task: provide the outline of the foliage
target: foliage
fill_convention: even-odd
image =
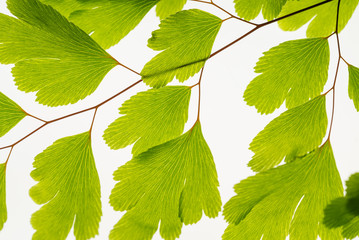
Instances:
[[[142,79],[94,106],[51,120],[44,120],[25,111],[15,102],[0,92],[0,138],[6,134],[27,116],[41,121],[42,125],[14,143],[0,149],[10,149],[8,157],[0,166],[0,231],[7,220],[6,195],[6,169],[13,150],[20,143],[47,125],[89,111],[94,111],[90,129],[83,133],[59,139],[35,157],[31,176],[37,183],[29,193],[34,202],[43,206],[31,216],[35,240],[65,240],[72,229],[77,240],[91,239],[98,234],[102,213],[101,188],[92,148],[93,128],[98,109],[142,81],[151,89],[133,95],[119,107],[120,117],[108,126],[103,135],[103,139],[111,149],[120,149],[132,145],[132,159],[114,171],[115,185],[109,197],[111,206],[117,211],[125,212],[108,235],[111,240],[135,240],[152,239],[158,229],[162,238],[168,240],[180,238],[183,225],[195,224],[205,215],[211,218],[218,217],[222,206],[215,160],[202,132],[200,113],[201,99],[201,86],[205,63],[212,58],[254,32],[268,25],[277,23],[285,31],[297,30],[308,22],[307,38],[286,41],[265,51],[255,66],[256,77],[249,83],[244,93],[244,101],[262,114],[272,113],[284,104],[287,110],[266,125],[250,143],[250,149],[254,154],[248,165],[256,174],[235,184],[235,194],[224,206],[223,214],[228,226],[223,235],[223,240],[240,239],[277,239],[312,240],[316,239],[335,240],[359,236],[359,174],[354,174],[347,182],[347,194],[343,197],[343,188],[331,145],[336,85],[340,62],[346,63],[349,71],[349,96],[359,112],[359,69],[346,61],[341,53],[339,34],[354,13],[359,0],[307,0],[295,1],[279,0],[234,0],[235,16],[211,0],[193,0],[216,8],[230,17],[224,19],[199,9],[182,10],[188,0],[7,0],[7,6],[13,16],[0,14],[0,64],[14,64],[12,69],[15,85],[23,92],[36,92],[37,103],[52,107],[74,104],[92,94],[107,74],[116,66],[123,67]],[[138,72],[119,62],[105,50],[117,44],[137,26],[154,7],[161,22],[148,41],[148,47],[157,52],[155,56]],[[212,48],[222,26],[231,18],[254,27],[213,53]],[[335,36],[339,53],[333,85],[325,92],[330,61],[329,39]],[[186,129],[191,95],[194,88],[199,89],[197,118],[190,128]],[[332,110],[329,124],[326,108],[328,93],[333,93]],[[191,86],[181,84],[200,72],[198,82]],[[252,22],[261,12],[266,22],[260,24]],[[179,81],[178,85],[169,86],[175,78]]]

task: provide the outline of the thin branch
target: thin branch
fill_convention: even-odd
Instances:
[[[221,21],[224,22],[226,20],[233,18],[239,20],[248,24],[249,24],[257,26],[258,24],[248,21],[232,14],[223,8],[216,4],[211,0],[210,2],[199,0],[192,0],[190,1],[197,2],[211,5],[217,8],[223,12],[229,15],[231,17]]]
[[[203,66],[201,71],[198,83],[198,89],[199,93],[198,98],[198,108],[197,119],[197,123],[200,119],[200,115],[201,99],[201,83],[204,70],[205,66]]]
[[[99,107],[96,107],[94,113],[91,125],[89,130],[90,138],[91,140],[91,138],[93,127],[95,120],[97,112]]]
[[[141,79],[133,84],[116,94],[102,102],[94,106],[77,112],[67,115],[54,119],[50,121],[45,121],[43,125],[42,125],[25,136],[19,140],[10,145],[3,147],[0,148],[0,150],[8,148],[12,148],[14,147],[21,142],[32,135],[37,132],[44,127],[52,123],[59,121],[63,119],[77,115],[94,109],[98,109],[101,106],[105,104],[118,96],[135,86],[141,82],[143,81]]]
[[[334,0],[327,0],[322,2],[305,8],[281,17],[264,23],[256,25],[256,27],[255,27],[249,31],[232,42],[223,47],[210,55],[208,59],[209,59],[226,49],[254,32],[263,27],[276,22],[295,15],[311,9],[322,5],[332,1]]]
[[[10,151],[4,164],[5,164],[5,170],[6,172],[7,165],[11,155],[12,151],[14,147],[11,147]]]
[[[339,27],[339,20],[340,4],[341,0],[338,0],[337,10],[336,21],[335,36],[336,34],[338,53],[338,60],[337,64],[336,71],[332,88],[327,92],[327,93],[331,90],[333,91],[332,106],[332,112],[331,117],[330,124],[327,141],[330,141],[330,139],[332,131],[334,118],[335,110],[335,88],[338,76],[338,75],[340,64],[342,57],[341,51],[340,42],[338,31]]]
[[[136,74],[140,76],[141,76],[141,74],[134,70],[119,62],[118,60],[111,56],[112,59],[116,61],[118,65]]]

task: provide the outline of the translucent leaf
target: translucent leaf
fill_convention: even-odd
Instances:
[[[151,89],[145,92],[141,92],[134,96],[129,100],[124,103],[120,109],[120,114],[124,115],[113,122],[105,131],[104,138],[107,144],[113,149],[117,149],[125,147],[135,142],[132,152],[136,155],[147,150],[152,147],[161,144],[182,134],[186,122],[188,118],[188,109],[191,92],[191,88],[184,86],[169,86],[159,89]]]
[[[351,65],[348,66],[349,74],[349,86],[348,90],[350,99],[352,99],[355,107],[358,112],[359,110],[359,68],[357,68]]]
[[[96,2],[95,8],[73,12],[70,16],[70,20],[72,21],[88,33],[92,33],[91,37],[96,41],[104,48],[106,49],[116,44],[140,23],[143,18],[148,12],[159,0],[116,0],[118,1],[110,0]]]
[[[186,4],[187,0],[162,0],[157,4],[156,11],[158,17],[159,15],[160,19],[164,19],[170,15],[182,10],[183,6]]]
[[[2,93],[0,91],[0,137],[4,136],[4,135],[20,122],[26,115],[26,113],[22,110],[20,106],[19,106],[13,101]]]
[[[307,31],[307,37],[326,37],[335,31],[336,23],[338,0],[334,0],[334,1],[326,3],[322,5],[295,15],[285,19],[278,22],[279,26],[284,30],[289,31],[293,31],[298,29],[310,21]],[[339,22],[339,32],[343,29],[351,17],[355,9],[358,4],[359,0],[348,0],[344,1],[341,1],[340,5]],[[298,1],[287,1],[282,10],[279,16],[283,16],[316,4],[322,2],[322,0],[302,0]]]
[[[202,216],[202,211],[209,217],[216,217],[221,209],[221,201],[219,196],[217,175],[212,155],[209,148],[202,135],[200,123],[196,123],[194,127],[181,136],[153,148],[137,156],[120,168],[114,174],[116,181],[120,181],[111,192],[110,202],[114,209],[127,212],[114,227],[110,234],[110,240],[142,240],[151,239],[157,229],[160,221],[160,234],[165,239],[174,239],[180,236],[182,224],[192,224],[200,220]]]
[[[0,41],[1,45],[0,54],[0,62],[5,64],[16,63],[12,71],[15,78],[15,82],[19,89],[26,92],[37,92],[37,101],[45,105],[54,106],[62,105],[76,102],[94,92],[104,77],[118,63],[84,32],[67,20],[51,7],[43,4],[36,0],[8,0],[8,8],[18,19],[0,13],[0,23],[2,27],[0,34]]]
[[[269,123],[252,141],[249,149],[255,153],[248,165],[252,168],[253,171],[261,171],[269,169],[280,163],[285,156],[287,161],[290,161],[296,157],[304,155],[316,148],[320,145],[326,133],[327,127],[327,116],[326,111],[325,96],[320,96],[304,104],[286,111]]]
[[[260,58],[255,67],[255,72],[262,73],[252,80],[248,86],[244,94],[244,98],[248,105],[257,107],[258,112],[267,114],[272,112],[282,104],[285,99],[287,108],[291,108],[303,104],[311,98],[318,96],[322,91],[327,80],[329,63],[329,47],[327,39],[319,38],[311,38],[309,39],[303,39],[284,42],[264,53],[264,56]]]
[[[344,238],[350,239],[354,238],[359,235],[359,173],[357,173],[352,175],[346,183],[347,187],[347,193],[345,197],[338,198],[332,201],[325,209],[324,224],[329,228],[335,228],[342,227],[342,234]]]
[[[238,195],[232,198],[224,207],[224,215],[226,220],[230,223],[223,236],[223,240],[229,240],[233,239],[238,240],[256,239],[271,240],[284,240],[289,234],[291,240],[316,240],[319,234],[321,239],[330,240],[342,239],[338,229],[327,229],[321,222],[323,218],[323,208],[333,199],[341,196],[343,192],[342,183],[335,162],[331,147],[329,141],[325,145],[304,157],[278,167],[257,174],[242,181],[235,186],[235,190]]]
[[[0,230],[3,228],[4,224],[7,220],[7,215],[6,198],[6,178],[5,180],[6,165],[4,164],[0,164]]]
[[[210,55],[215,38],[221,26],[222,20],[212,14],[196,9],[192,9],[179,12],[161,21],[160,29],[153,32],[151,37],[148,42],[148,46],[154,50],[159,51],[164,50],[149,61],[144,67],[141,73],[143,77],[144,82],[152,87],[158,88],[164,86],[171,81],[176,76],[181,83],[197,73],[203,67],[206,60]]]
[[[31,174],[32,178],[39,183],[30,189],[30,195],[37,204],[44,204],[41,209],[33,214],[31,220],[31,224],[36,231],[33,236],[33,240],[41,240],[54,239],[61,240],[66,238],[74,224],[74,234],[78,240],[83,240],[91,238],[98,234],[98,230],[100,219],[102,215],[100,195],[100,183],[92,151],[90,136],[88,132],[77,135],[63,138],[59,140],[35,157],[34,169]]]
[[[348,239],[352,239],[356,237],[359,237],[359,216],[356,216],[351,222],[344,226],[343,225],[343,230],[342,234],[344,238]]]
[[[247,20],[251,20],[257,17],[261,11],[262,10],[263,17],[268,20],[271,20],[278,16],[283,6],[287,1],[288,0],[234,0],[235,5],[235,9],[238,15],[239,16]]]
[[[105,0],[40,0],[41,2],[45,4],[50,5],[64,16],[67,18],[69,17],[71,13],[78,10],[82,10],[94,8],[99,2],[103,1]]]
[[[346,196],[348,199],[348,206],[347,204],[349,211],[350,211],[354,214],[359,216],[359,173],[355,173],[357,174],[353,174],[346,183],[347,187],[346,191],[347,195]]]

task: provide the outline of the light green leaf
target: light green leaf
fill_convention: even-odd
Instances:
[[[71,13],[75,11],[80,10],[90,9],[95,7],[97,6],[95,5],[104,0],[40,0],[41,2],[45,4],[50,5],[64,16],[67,18],[69,17]]]
[[[182,224],[194,224],[202,218],[202,211],[209,217],[216,217],[221,208],[221,201],[217,187],[219,185],[213,157],[201,131],[200,123],[198,121],[193,128],[181,136],[151,149],[137,156],[120,168],[114,174],[116,181],[120,181],[111,192],[110,202],[114,209],[127,212],[115,226],[110,235],[111,240],[150,240],[157,229],[160,221],[160,234],[165,239],[174,239],[180,236]]]
[[[21,121],[26,115],[26,113],[22,110],[20,106],[19,106],[13,101],[2,93],[0,91],[0,137],[2,137]]]
[[[206,60],[210,55],[215,38],[221,26],[222,20],[212,14],[196,9],[192,9],[179,12],[161,21],[160,29],[153,32],[151,37],[148,42],[148,46],[154,50],[159,51],[164,50],[149,61],[144,67],[141,74],[145,83],[152,87],[158,88],[164,86],[171,81],[176,76],[181,83],[197,73],[203,67]]]
[[[359,68],[357,68],[351,65],[348,66],[349,76],[349,84],[348,91],[350,99],[352,99],[355,107],[358,112],[359,110]]]
[[[145,92],[141,92],[125,102],[120,109],[120,114],[124,115],[113,122],[105,131],[104,138],[107,144],[113,149],[117,149],[125,147],[131,144],[135,143],[132,152],[135,155],[145,151],[154,146],[161,144],[182,134],[186,122],[188,118],[188,109],[191,92],[191,88],[186,86],[168,86],[160,89],[151,89]]]
[[[340,231],[336,229],[327,229],[321,222],[323,218],[323,209],[331,200],[342,195],[343,191],[341,180],[337,169],[331,147],[329,142],[328,142],[320,148],[304,157],[278,167],[257,174],[242,181],[234,187],[237,195],[224,205],[224,214],[225,218],[230,224],[223,236],[223,240],[246,240],[250,239],[257,240],[261,239],[266,240],[284,240],[289,233],[291,240],[316,240],[319,234],[321,239],[330,240],[341,240]]]
[[[338,0],[333,1],[287,18],[278,22],[280,28],[286,31],[294,31],[298,29],[310,21],[307,31],[307,37],[326,37],[335,31],[336,25],[337,8],[338,4]],[[348,22],[352,15],[358,4],[359,0],[346,0],[340,2],[339,25],[339,32],[343,29]],[[282,10],[279,16],[283,16],[316,4],[324,1],[322,0],[302,0],[298,1],[287,1]]]
[[[3,228],[4,224],[7,220],[7,215],[6,196],[6,164],[0,164],[0,230]]]
[[[73,12],[70,16],[70,20],[88,33],[92,33],[91,37],[96,41],[104,48],[106,49],[116,44],[138,25],[144,17],[149,11],[160,0],[116,0],[118,1],[110,0],[106,0],[102,1],[99,1],[93,9],[81,10]]]
[[[329,228],[335,228],[342,227],[342,236],[348,239],[352,239],[359,235],[359,173],[357,173],[352,175],[346,183],[347,187],[346,191],[347,193],[345,197],[338,198],[332,201],[325,209],[325,214],[323,223]]]
[[[182,10],[183,6],[186,4],[187,0],[162,0],[157,4],[156,11],[158,17],[159,15],[160,19],[164,19],[170,15]]]
[[[269,123],[252,141],[249,149],[253,151],[254,155],[248,166],[252,168],[253,171],[262,171],[270,169],[280,163],[285,156],[287,161],[290,161],[311,151],[318,147],[321,143],[326,133],[327,127],[327,116],[326,111],[325,96],[320,96],[304,104],[286,111]]]
[[[61,240],[65,240],[74,224],[74,234],[78,240],[84,240],[89,239],[98,234],[99,223],[102,215],[100,195],[101,195],[99,178],[95,164],[91,146],[90,134],[86,132],[78,135],[63,138],[59,140],[35,157],[34,169],[31,174],[32,178],[39,183],[30,189],[30,195],[37,204],[44,204],[39,211],[35,212],[32,216],[31,221],[33,228],[37,230],[33,236],[33,240],[47,240],[52,239]]]
[[[239,16],[247,20],[251,20],[257,17],[261,11],[262,10],[263,17],[268,20],[271,20],[278,16],[281,11],[282,8],[287,1],[288,0],[234,0],[235,5],[235,9],[238,15]]]
[[[76,102],[84,98],[94,92],[104,77],[118,63],[84,32],[67,20],[51,7],[43,4],[36,0],[8,0],[8,8],[18,19],[0,13],[0,23],[2,27],[0,34],[0,62],[5,64],[16,63],[12,71],[15,78],[15,82],[19,89],[26,92],[37,92],[37,101],[45,105],[54,106],[62,105]]]
[[[352,239],[356,237],[359,237],[359,216],[356,216],[351,222],[344,226],[343,225],[343,229],[342,236],[347,239]]]
[[[287,108],[291,108],[300,105],[317,96],[322,92],[328,76],[329,58],[329,47],[327,39],[319,38],[311,38],[309,39],[303,39],[284,42],[264,53],[264,56],[260,58],[256,65],[255,72],[261,74],[252,80],[248,86],[244,94],[244,98],[248,105],[257,107],[258,112],[267,114],[273,112],[275,109],[280,107],[285,99]]]

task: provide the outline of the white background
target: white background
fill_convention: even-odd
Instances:
[[[261,29],[208,61],[203,77],[202,88],[201,121],[204,135],[213,153],[219,177],[221,197],[224,204],[234,195],[233,186],[241,180],[254,174],[246,165],[251,158],[252,152],[248,150],[249,143],[255,136],[269,121],[284,111],[283,107],[270,115],[259,115],[255,108],[247,106],[243,100],[243,93],[247,85],[255,76],[253,69],[256,62],[263,52],[284,41],[306,37],[304,27],[296,32],[283,32],[274,24]],[[9,240],[17,240],[30,239],[34,231],[29,222],[32,213],[38,210],[40,206],[36,205],[28,195],[28,191],[35,183],[30,176],[34,157],[58,139],[64,137],[88,131],[91,123],[93,112],[88,112],[47,126],[15,147],[7,168],[7,192],[8,220],[0,234],[0,239]],[[94,239],[108,239],[108,235],[114,224],[119,220],[123,213],[115,212],[108,203],[108,197],[115,183],[112,178],[113,171],[131,159],[131,147],[116,151],[110,150],[102,139],[103,132],[109,124],[119,117],[118,109],[124,101],[137,92],[147,89],[144,84],[141,84],[100,108],[97,115],[93,131],[93,149],[102,186],[103,217],[100,226],[100,235]],[[74,105],[55,108],[50,108],[35,103],[35,93],[28,94],[18,91],[12,80],[11,69],[12,65],[0,65],[0,90],[31,114],[49,120],[95,105],[113,95],[139,79],[139,77],[123,68],[117,67],[108,74],[94,94]],[[339,171],[344,182],[353,172],[359,172],[359,115],[347,95],[348,79],[347,67],[341,63],[337,86],[334,125],[331,140]],[[153,9],[135,30],[109,51],[118,61],[140,72],[142,68],[156,53],[145,46],[153,30],[157,29],[159,21]],[[221,216],[215,219],[204,218],[197,224],[183,227],[180,239],[185,240],[205,239],[210,240],[219,240],[227,225]],[[351,63],[359,67],[359,11],[356,12],[341,35],[342,51],[344,57]],[[224,23],[215,42],[213,51],[217,50],[253,27],[233,19]],[[0,147],[10,144],[40,126],[41,122],[27,118],[0,140]],[[330,39],[331,55],[331,62],[328,83],[325,89],[329,89],[333,81],[337,58],[335,37]],[[197,114],[198,88],[193,88],[190,110],[190,117],[185,129],[193,125]],[[189,2],[185,9],[198,8],[210,12],[224,19],[227,15],[215,8],[205,4]],[[233,13],[234,9],[232,1],[224,0],[219,4]],[[9,150],[2,150],[0,154],[0,162],[4,162]],[[5,2],[1,0],[0,9],[2,13],[8,13]],[[198,81],[198,74],[184,84],[191,85]],[[328,117],[331,113],[331,94],[328,94]],[[72,231],[67,239],[74,239]],[[153,239],[161,239],[157,232]],[[255,22],[263,22],[259,17]]]

